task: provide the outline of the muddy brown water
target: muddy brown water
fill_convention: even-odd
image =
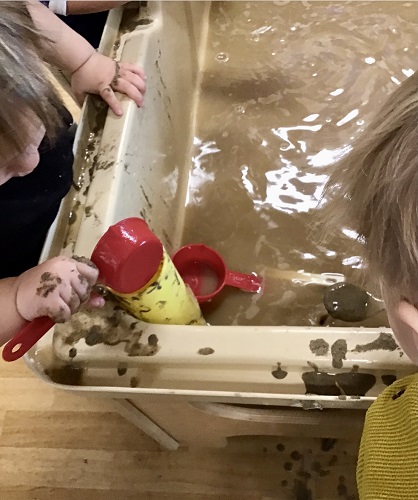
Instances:
[[[197,123],[192,154],[183,243],[202,242],[214,247],[224,256],[229,268],[244,272],[257,272],[265,277],[265,287],[262,294],[254,295],[226,288],[215,302],[204,308],[205,318],[213,324],[264,325],[318,325],[326,312],[322,304],[323,288],[314,284],[300,285],[269,277],[265,270],[270,267],[319,273],[329,272],[344,274],[350,282],[360,282],[362,271],[358,244],[348,228],[342,228],[325,248],[319,243],[321,235],[313,234],[314,224],[321,209],[318,204],[326,177],[323,169],[349,150],[354,139],[361,134],[375,111],[398,85],[418,67],[418,10],[413,2],[230,2],[214,3],[211,8],[208,38],[197,112]],[[381,314],[362,323],[367,326],[383,326],[387,324],[385,315]]]

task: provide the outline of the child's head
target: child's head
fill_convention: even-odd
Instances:
[[[39,159],[37,149],[46,132],[52,138],[60,119],[58,112],[60,101],[45,73],[41,56],[42,44],[50,43],[37,32],[24,2],[0,2],[0,162],[0,186],[12,177],[27,175],[37,166]]]
[[[407,354],[418,364],[418,332],[418,296],[418,71],[405,81],[390,97],[353,147],[352,151],[335,167],[330,177],[326,191],[331,201],[326,210],[334,227],[349,227],[355,230],[364,242],[364,256],[368,264],[371,277],[378,281],[387,307],[390,322]]]

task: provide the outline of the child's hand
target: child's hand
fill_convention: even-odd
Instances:
[[[133,64],[120,62],[116,62],[110,58],[96,52],[94,52],[86,62],[72,74],[71,78],[72,88],[75,95],[81,105],[87,93],[95,94],[99,94],[115,114],[122,115],[122,108],[114,93],[116,91],[125,94],[129,97],[136,103],[139,108],[143,103],[143,95],[146,89],[144,72],[138,67]]]
[[[23,318],[29,321],[41,316],[48,316],[58,323],[68,320],[70,316],[79,310],[80,306],[88,300],[93,286],[96,282],[99,274],[96,266],[86,258],[78,258],[56,257],[28,270],[17,278],[16,291],[16,306],[19,313]],[[103,298],[100,304],[96,302],[96,307],[104,304]]]

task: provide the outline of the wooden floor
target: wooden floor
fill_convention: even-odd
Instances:
[[[232,440],[226,449],[218,450],[192,450],[182,449],[172,452],[162,450],[154,441],[113,411],[113,400],[89,399],[57,390],[38,379],[28,370],[23,361],[8,364],[0,361],[0,500],[46,500],[169,499],[226,499],[230,500],[253,499],[303,500],[318,499],[355,499],[354,469],[356,445],[330,440],[307,440],[302,443],[292,439],[269,437],[260,439],[250,438]]]

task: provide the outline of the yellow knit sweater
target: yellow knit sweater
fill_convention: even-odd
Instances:
[[[357,470],[357,481],[360,500],[418,500],[418,373],[397,381],[385,389],[369,409],[367,413],[361,442]]]

